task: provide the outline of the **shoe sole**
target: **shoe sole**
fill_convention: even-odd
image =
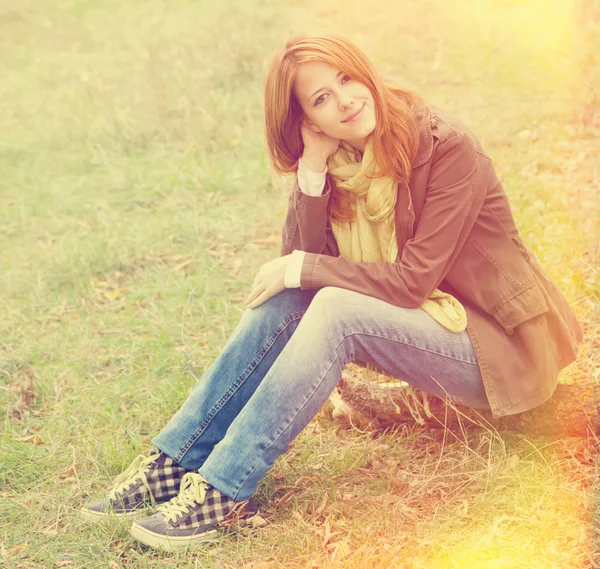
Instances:
[[[188,536],[167,536],[152,532],[134,522],[131,527],[130,533],[135,539],[148,546],[154,548],[160,548],[167,552],[175,551],[218,540],[222,534],[222,529],[218,528],[204,532],[200,534]],[[243,527],[251,523],[251,518],[238,520],[238,527]]]
[[[105,512],[96,512],[92,510],[81,508],[79,512],[81,517],[85,520],[95,522],[108,522],[112,521],[131,522],[136,518],[145,515],[147,511],[147,508],[138,511],[134,511],[122,514],[114,512],[107,513]]]
[[[217,540],[220,536],[220,531],[216,529],[205,532],[201,534],[189,536],[166,536],[152,532],[135,523],[131,527],[131,536],[142,543],[153,548],[159,548],[169,552],[187,548],[196,545]]]

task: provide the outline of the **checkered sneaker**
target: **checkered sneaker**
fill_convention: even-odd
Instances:
[[[168,551],[213,539],[219,536],[219,529],[231,529],[236,526],[246,524],[249,519],[258,513],[258,505],[255,499],[239,502],[226,496],[213,487],[198,473],[187,473],[183,478],[179,495],[168,503],[159,506],[155,515],[138,519],[132,524],[131,535],[143,543],[152,547],[160,547]]]
[[[119,518],[128,518],[137,515],[146,508],[161,503],[167,502],[178,494],[181,481],[187,471],[166,455],[154,449],[148,457],[141,455],[136,458],[126,471],[117,477],[112,489],[104,499],[94,501],[84,505],[81,511],[86,518],[95,520],[113,515]]]

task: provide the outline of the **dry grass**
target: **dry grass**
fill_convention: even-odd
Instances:
[[[597,1],[538,0],[385,2],[365,11],[365,2],[328,0],[289,5],[261,0],[242,1],[28,0],[19,4],[0,0],[0,314],[0,397],[6,408],[0,442],[0,564],[10,569],[43,568],[299,568],[492,569],[600,567],[597,440],[538,440],[494,433],[434,433],[415,427],[389,434],[346,430],[323,414],[315,418],[259,486],[265,524],[196,551],[169,555],[142,549],[123,528],[86,526],[75,513],[86,498],[100,494],[137,454],[145,451],[157,426],[166,422],[225,342],[243,312],[243,300],[260,264],[275,256],[287,198],[272,188],[262,137],[261,74],[263,57],[295,31],[318,28],[343,32],[364,48],[385,74],[422,92],[430,100],[463,118],[481,138],[504,182],[521,233],[572,303],[587,333],[579,360],[562,373],[561,381],[598,380],[600,321],[598,310],[598,216],[600,108],[600,6]]]

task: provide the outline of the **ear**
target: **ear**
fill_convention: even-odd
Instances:
[[[305,126],[310,129],[317,133],[323,132],[322,131],[322,129],[321,129],[315,125],[312,121],[311,122],[305,114],[302,120],[302,121]]]

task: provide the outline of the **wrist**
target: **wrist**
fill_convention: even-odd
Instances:
[[[286,264],[286,268],[284,276],[284,284],[286,288],[301,288],[301,274],[305,253],[304,251],[299,250],[295,250],[290,254],[288,256],[288,261]]]
[[[328,157],[321,155],[313,153],[304,153],[301,158],[303,163],[306,168],[314,172],[324,172],[326,167]]]

